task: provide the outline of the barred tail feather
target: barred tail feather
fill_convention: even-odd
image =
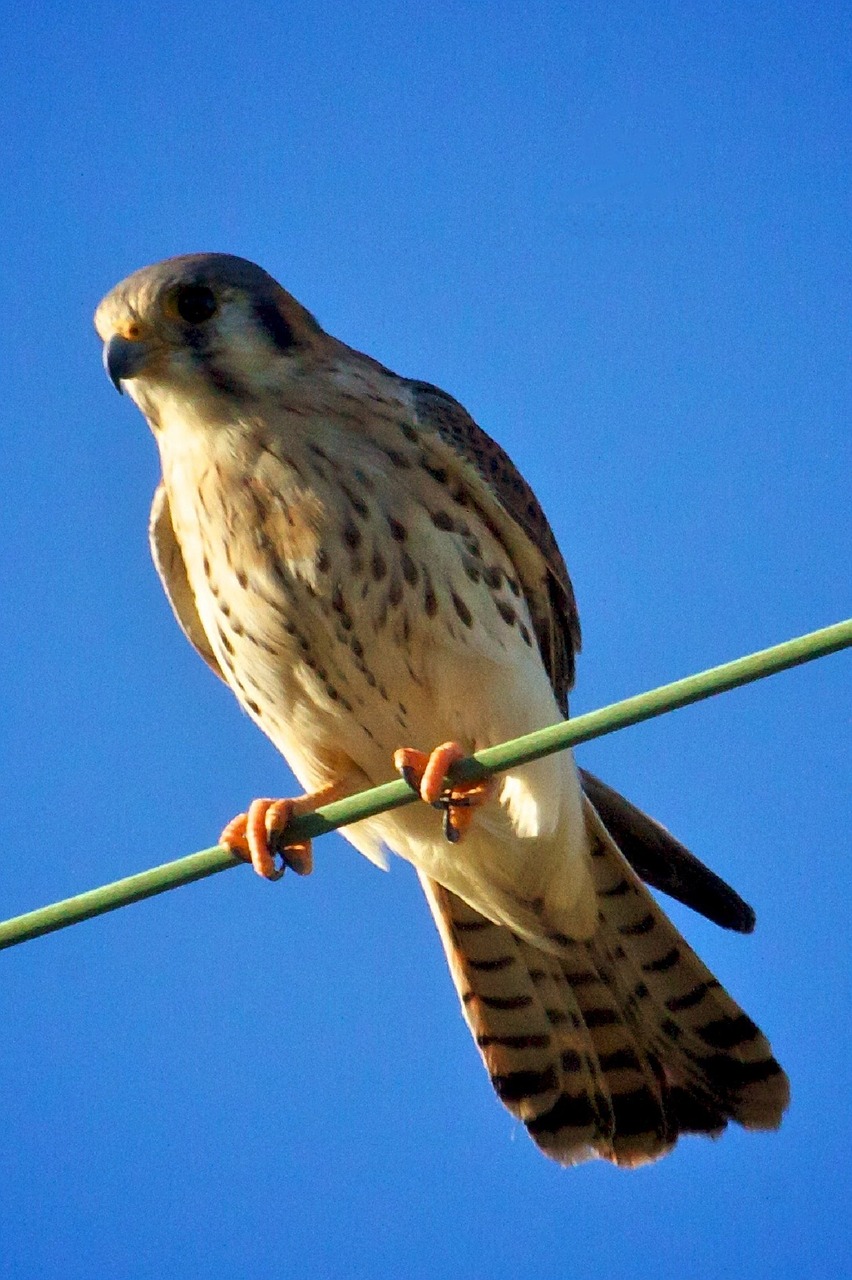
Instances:
[[[420,876],[440,933],[465,1016],[498,1095],[546,1154],[566,1165],[600,1156],[628,1168],[656,1159],[671,1149],[682,1132],[719,1135],[731,1119],[752,1129],[777,1128],[789,1096],[788,1082],[763,1035],[692,951],[620,853],[588,799],[585,814],[599,907],[599,927],[589,942],[566,941],[559,955],[544,951],[479,914],[464,901],[424,876]]]

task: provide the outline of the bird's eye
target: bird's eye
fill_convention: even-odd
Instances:
[[[180,287],[175,295],[174,304],[178,314],[184,321],[192,325],[199,325],[210,319],[217,311],[216,299],[212,290],[206,286],[200,285],[186,285]]]

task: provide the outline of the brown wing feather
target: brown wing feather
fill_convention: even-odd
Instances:
[[[755,913],[733,888],[708,868],[665,828],[587,770],[579,769],[580,779],[583,790],[623,854],[645,882],[688,906],[722,927],[744,933],[751,933],[755,926]]]
[[[539,647],[560,706],[567,714],[567,696],[574,682],[575,656],[581,645],[579,618],[574,594],[568,571],[552,530],[534,493],[503,449],[480,428],[462,406],[449,395],[427,383],[412,381],[407,384],[412,392],[420,426],[432,429],[451,450],[468,464],[486,484],[500,508],[515,527],[514,541],[521,537],[538,552],[543,571],[537,582],[523,577],[523,556],[517,563],[535,627]]]
[[[162,481],[155,490],[149,521],[149,539],[152,557],[167,597],[180,627],[191,644],[219,678],[225,679],[213,652],[197,610],[193,593],[190,586],[182,553],[173,529],[168,498]]]

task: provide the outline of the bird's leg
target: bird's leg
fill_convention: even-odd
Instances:
[[[281,877],[288,866],[299,875],[309,875],[313,866],[311,840],[303,840],[290,843],[286,842],[286,828],[294,818],[313,812],[324,804],[330,803],[350,793],[346,780],[337,780],[315,792],[294,798],[282,799],[263,798],[252,801],[247,811],[238,815],[227,824],[220,836],[220,843],[228,847],[232,852],[250,860],[256,872],[266,879],[275,880]],[[276,854],[281,860],[280,868],[276,862]]]
[[[428,755],[412,748],[400,748],[394,754],[394,766],[411,788],[418,793],[425,802],[444,811],[444,835],[449,842],[457,843],[470,825],[476,808],[483,804],[494,793],[496,783],[493,778],[450,784],[446,780],[447,773],[453,764],[467,757],[464,750],[457,742],[447,742],[436,748]]]

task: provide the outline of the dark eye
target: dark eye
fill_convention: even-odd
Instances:
[[[176,295],[174,304],[179,315],[183,320],[192,325],[199,325],[210,319],[217,312],[217,303],[213,292],[210,288],[200,285],[186,285],[179,288]]]

